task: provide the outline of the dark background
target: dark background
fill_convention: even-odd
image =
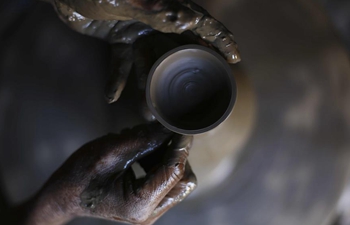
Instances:
[[[251,80],[257,96],[258,113],[256,129],[245,149],[247,153],[240,169],[215,193],[199,200],[193,200],[174,209],[161,220],[159,224],[253,224],[308,224],[330,223],[338,218],[332,211],[338,207],[339,224],[350,224],[347,218],[346,202],[341,205],[337,204],[341,190],[345,186],[348,160],[349,120],[350,112],[345,106],[349,99],[349,66],[348,53],[350,49],[350,0],[305,1],[301,0],[279,1],[237,1],[214,0],[200,2],[235,33],[243,58],[242,64]],[[73,152],[84,143],[108,132],[116,132],[121,129],[136,124],[140,121],[136,113],[128,108],[124,100],[110,106],[106,104],[103,93],[110,66],[110,53],[107,43],[75,33],[65,26],[58,18],[51,6],[43,2],[24,0],[20,1],[2,0],[0,4],[0,165],[3,184],[1,208],[19,204],[37,191],[54,170]],[[309,109],[316,101],[319,92],[323,95],[319,108],[320,116],[316,119],[312,115],[305,120],[311,126],[301,124],[301,130],[291,130],[276,122],[285,110],[294,103],[302,109],[294,114],[314,115]],[[110,224],[112,223],[93,219],[78,219],[71,224]],[[290,181],[281,192],[265,190],[263,184],[275,188],[281,186],[283,177]],[[298,104],[299,98],[310,92],[311,100]],[[299,124],[298,116],[293,116],[295,124]]]

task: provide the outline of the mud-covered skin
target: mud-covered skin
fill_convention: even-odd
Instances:
[[[169,209],[181,201],[196,188],[196,179],[187,161],[192,138],[174,135],[158,124],[151,125],[142,125],[125,131],[118,135],[112,134],[102,137],[85,145],[75,152],[52,176],[39,193],[30,202],[28,207],[26,221],[21,221],[21,224],[32,225],[63,224],[77,216],[89,216],[133,224],[146,225],[152,224]],[[143,178],[136,179],[131,166],[137,160],[143,168],[147,175]],[[172,142],[168,147],[168,141]]]
[[[229,63],[236,63],[240,61],[240,56],[232,34],[218,21],[211,17],[208,12],[201,7],[188,0],[48,0],[52,3],[61,19],[70,27],[74,30],[83,34],[103,39],[113,45],[113,51],[112,76],[106,90],[106,97],[109,103],[117,101],[122,92],[133,65],[141,63],[140,61],[130,60],[130,52],[125,51],[124,45],[131,45],[140,38],[156,32],[161,33],[170,33],[181,34],[186,31],[190,31],[207,46],[215,49],[225,57]],[[146,110],[143,114],[144,118],[149,119],[154,117]],[[124,46],[119,52],[116,46]],[[132,50],[132,45],[128,48]],[[150,51],[148,55],[153,54]]]
[[[180,34],[186,30],[190,30],[204,40],[211,44],[221,52],[227,59],[229,63],[235,63],[241,60],[232,34],[219,22],[210,16],[204,9],[192,2],[187,0],[151,0],[147,1],[143,0],[53,0],[56,8],[62,19],[70,26],[77,31],[86,34],[103,38],[113,43],[119,42],[128,43],[132,43],[138,36],[143,35],[142,31],[151,28],[164,33],[175,33]],[[122,30],[124,38],[115,38],[112,36]],[[144,24],[133,27],[138,21]],[[129,21],[133,21],[130,25]]]

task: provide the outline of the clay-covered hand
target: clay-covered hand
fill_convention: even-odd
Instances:
[[[112,76],[107,89],[107,98],[110,103],[117,101],[125,87],[126,81],[134,65],[139,67],[152,61],[148,57],[155,58],[152,50],[154,46],[159,46],[162,42],[154,42],[154,44],[149,46],[144,46],[143,51],[148,48],[147,57],[145,62],[136,59],[133,43],[141,37],[156,33],[165,33],[182,34],[185,32],[189,32],[198,39],[197,43],[209,46],[215,49],[225,57],[229,63],[235,63],[240,61],[240,56],[232,34],[225,26],[211,16],[206,10],[189,0],[51,0],[62,20],[69,26],[80,33],[104,39],[113,45],[112,68],[113,66]],[[139,76],[143,77],[143,73]]]
[[[152,224],[163,214],[193,191],[196,186],[196,179],[187,161],[192,137],[174,135],[158,124],[138,126],[130,130],[123,131],[120,135],[111,134],[100,138],[85,145],[75,152],[49,180],[37,196],[35,203],[36,210],[32,212],[27,224],[31,225],[52,224],[60,224],[77,216],[85,216],[96,217],[133,224],[146,225]],[[137,179],[131,166],[135,161],[139,163],[146,173],[144,177]]]
[[[102,37],[106,34],[105,30],[112,30],[114,35],[121,38],[117,40],[115,36],[112,42],[119,41],[126,43],[130,43],[135,40],[132,36],[132,30],[138,31],[135,35],[142,35],[148,30],[140,24],[133,24],[137,21],[155,30],[166,33],[175,33],[180,34],[186,31],[191,31],[202,39],[216,47],[227,59],[231,63],[238,62],[240,59],[236,44],[230,31],[218,21],[213,18],[208,12],[201,7],[190,0],[51,0],[56,8],[62,19],[79,32]],[[129,21],[126,23],[118,24],[116,21]],[[124,31],[118,35],[117,31]]]

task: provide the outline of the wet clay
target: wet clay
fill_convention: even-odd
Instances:
[[[51,0],[61,18],[64,22],[77,32],[95,37],[101,38],[111,43],[133,43],[137,38],[155,30],[166,33],[175,33],[180,34],[185,31],[189,30],[219,50],[225,57],[229,63],[235,63],[240,61],[240,56],[233,36],[224,25],[209,15],[203,8],[190,1],[185,0],[173,1],[166,1],[156,0],[152,1],[132,0]]]

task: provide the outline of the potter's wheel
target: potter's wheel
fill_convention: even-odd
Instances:
[[[192,198],[167,213],[157,224],[250,225],[282,225],[296,224],[315,225],[324,224],[332,218],[337,201],[346,181],[349,161],[350,93],[350,68],[347,54],[335,35],[321,8],[307,1],[294,0],[242,1],[219,0],[215,1],[201,1],[201,4],[233,31],[240,48],[243,60],[236,69],[235,77],[240,83],[236,108],[227,124],[210,133],[195,138],[190,160],[199,179],[199,188]],[[104,43],[72,32],[60,22],[51,7],[43,3],[36,3],[10,37],[3,42],[5,47],[1,54],[0,93],[0,163],[8,195],[13,202],[20,202],[37,191],[52,173],[70,154],[84,143],[108,132],[139,123],[133,114],[120,103],[110,106],[105,103],[102,95],[108,67],[108,48]],[[79,219],[69,224],[114,224],[106,221],[89,219]]]

